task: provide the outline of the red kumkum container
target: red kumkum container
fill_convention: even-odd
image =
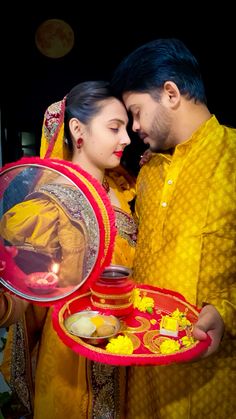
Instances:
[[[123,317],[131,313],[133,309],[133,305],[131,302],[131,298],[132,292],[134,288],[134,283],[131,277],[131,269],[124,266],[118,265],[110,265],[104,270],[99,278],[91,287],[91,302],[94,308],[99,311],[104,313],[111,314],[118,317]]]

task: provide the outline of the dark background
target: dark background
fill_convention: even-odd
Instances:
[[[53,102],[61,99],[73,86],[81,81],[95,79],[109,79],[115,67],[124,56],[140,45],[153,39],[161,37],[176,37],[183,40],[199,61],[204,79],[210,112],[215,114],[221,123],[236,126],[234,98],[236,93],[235,80],[235,29],[234,14],[225,1],[217,10],[215,4],[208,4],[208,13],[205,9],[206,5],[192,2],[178,4],[146,2],[141,3],[113,3],[103,4],[64,2],[63,7],[54,3],[50,9],[49,4],[32,5],[33,10],[23,11],[21,6],[17,9],[10,4],[4,18],[6,28],[2,32],[2,51],[1,102],[1,113],[3,164],[20,158],[22,154],[21,143],[21,131],[32,132],[36,138],[35,153],[39,152],[41,129],[44,111]],[[75,37],[74,47],[65,57],[53,59],[42,55],[35,45],[35,32],[39,25],[47,19],[62,19],[72,27]],[[131,160],[137,158],[143,146],[133,140],[128,153]]]

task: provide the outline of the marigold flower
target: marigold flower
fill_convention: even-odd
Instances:
[[[168,339],[169,340],[164,340],[160,345],[160,350],[161,354],[168,354],[173,353],[179,350],[180,349],[180,345],[179,342],[174,340]]]
[[[138,288],[134,288],[132,292],[131,299],[132,305],[133,303],[133,305],[135,309],[141,300],[140,294],[140,290]]]
[[[180,340],[182,344],[182,345],[187,347],[192,345],[195,341],[193,337],[192,336],[188,337],[189,336],[185,336],[180,339]]]
[[[125,354],[129,355],[133,353],[133,344],[131,340],[128,336],[124,336],[120,335],[119,336],[115,338],[111,338],[106,346],[106,350],[111,353],[121,354]]]
[[[152,312],[152,308],[154,308],[154,302],[153,298],[145,296],[143,297],[141,297],[140,293],[140,289],[136,288],[133,291],[131,298],[131,301],[134,307],[135,309],[136,307],[139,311],[143,312],[147,311]]]
[[[174,312],[172,312],[171,316],[177,320],[180,327],[186,328],[187,326],[191,326],[191,322],[187,319],[186,314],[186,313],[179,311],[178,307]]]

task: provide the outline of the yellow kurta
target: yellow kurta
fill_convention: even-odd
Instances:
[[[213,303],[219,311],[225,321],[225,334],[218,353],[206,359],[193,363],[155,367],[129,368],[127,403],[127,419],[155,418],[176,419],[196,418],[223,419],[236,417],[236,310],[236,253],[235,246],[236,230],[235,191],[236,159],[236,130],[221,126],[213,115],[210,120],[198,129],[188,141],[177,146],[173,156],[161,154],[156,155],[142,169],[138,177],[136,206],[139,219],[139,231],[134,266],[134,276],[136,281],[174,290],[183,294],[188,301],[201,307],[203,302]]]

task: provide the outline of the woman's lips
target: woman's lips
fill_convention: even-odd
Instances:
[[[121,158],[123,154],[123,151],[117,151],[113,153],[119,158]]]

